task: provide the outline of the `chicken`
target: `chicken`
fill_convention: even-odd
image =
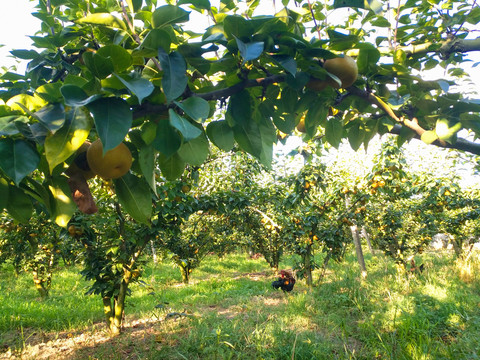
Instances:
[[[289,271],[283,270],[280,271],[280,276],[276,281],[272,282],[272,287],[275,289],[281,288],[284,292],[288,292],[292,291],[295,283],[295,279]]]

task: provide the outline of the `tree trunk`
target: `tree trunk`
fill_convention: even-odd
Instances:
[[[150,240],[151,249],[152,253],[153,263],[156,265],[158,262],[156,251],[155,245],[153,241],[154,240]]]
[[[375,251],[372,245],[370,240],[370,236],[367,231],[365,227],[366,226],[362,226],[361,233],[362,237],[364,237],[367,243],[369,250],[372,254],[375,254]]]
[[[116,336],[121,333],[123,317],[124,313],[125,305],[125,300],[127,293],[129,280],[124,278],[120,285],[119,294],[114,297],[103,297],[104,310],[107,326],[111,336]]]
[[[45,286],[45,281],[39,277],[38,273],[37,271],[33,271],[33,281],[35,285],[35,287],[39,294],[42,299],[44,299],[48,298],[49,293],[49,289]]]
[[[456,255],[458,258],[462,258],[462,243],[454,238],[452,238],[451,241],[452,245]]]
[[[326,272],[328,265],[330,259],[332,254],[331,252],[328,252],[323,262],[322,269],[320,276],[318,280],[319,285],[320,283],[323,279],[326,273]]]
[[[188,267],[180,266],[181,273],[182,277],[182,281],[184,284],[188,284],[189,282],[189,271]]]
[[[366,278],[367,272],[365,262],[361,245],[360,237],[359,233],[358,228],[355,224],[350,227],[352,234],[352,236],[356,251],[357,258],[361,271],[362,278]]]
[[[306,282],[308,287],[312,287],[313,283],[312,270],[312,245],[308,243],[306,250],[306,252],[303,257],[304,261],[305,274]]]

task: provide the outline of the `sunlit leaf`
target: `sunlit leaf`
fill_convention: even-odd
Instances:
[[[51,186],[49,184],[49,189],[53,196],[54,200],[54,213],[52,217],[56,224],[61,227],[66,228],[71,218],[77,209],[77,207],[73,200],[71,196],[71,192],[69,186],[65,177],[53,177]]]
[[[85,108],[74,108],[66,113],[66,117],[65,124],[56,132],[47,136],[45,140],[45,154],[51,173],[55,167],[64,161],[69,157],[84,143],[88,136],[92,125],[92,120],[88,112]]]
[[[167,25],[186,22],[189,20],[189,12],[186,11],[179,7],[171,5],[165,5],[158,8],[153,12],[152,17],[152,24],[154,28],[158,28]]]
[[[84,24],[101,25],[124,30],[127,30],[126,23],[125,25],[124,21],[109,13],[92,13],[82,18],[77,20],[77,23]]]

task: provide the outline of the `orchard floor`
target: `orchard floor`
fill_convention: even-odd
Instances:
[[[397,273],[393,264],[381,255],[367,255],[368,277],[362,281],[353,255],[348,255],[344,263],[332,263],[323,282],[311,290],[300,280],[290,295],[273,290],[269,284],[276,276],[261,259],[249,259],[244,255],[230,255],[220,260],[215,257],[207,258],[193,274],[189,285],[181,284],[179,272],[167,262],[160,265],[145,264],[143,283],[134,284],[126,309],[123,334],[114,338],[109,338],[102,321],[101,300],[95,296],[83,296],[88,284],[77,275],[78,269],[60,269],[54,276],[50,299],[41,302],[36,296],[26,273],[16,278],[8,267],[0,268],[0,359],[325,359],[476,359],[480,355],[480,254],[475,254],[468,265],[456,263],[450,253],[432,252],[417,258],[417,262],[424,262],[426,270],[423,274],[412,276]],[[282,267],[291,269],[294,259],[286,259]]]

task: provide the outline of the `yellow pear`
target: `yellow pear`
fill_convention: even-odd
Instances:
[[[324,69],[330,73],[336,76],[340,79],[342,83],[341,87],[346,88],[354,84],[358,76],[358,68],[356,63],[354,59],[347,55],[343,55],[343,56],[331,59],[326,60],[324,64]],[[333,81],[328,83],[337,89],[339,87],[337,82]]]
[[[100,139],[98,139],[92,143],[87,152],[87,160],[91,170],[96,174],[105,179],[113,179],[120,178],[128,172],[132,163],[132,156],[130,151],[124,143],[120,143],[117,147],[109,150],[103,156],[103,146]]]

